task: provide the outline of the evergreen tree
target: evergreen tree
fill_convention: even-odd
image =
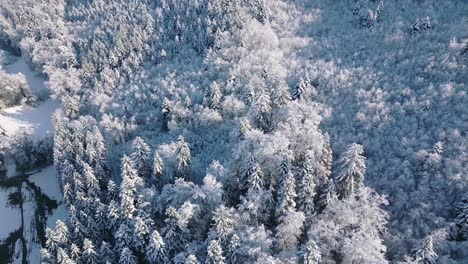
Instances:
[[[150,175],[151,167],[150,158],[151,152],[150,147],[146,144],[142,138],[138,137],[136,137],[132,144],[132,146],[134,151],[131,155],[131,158],[135,167],[135,168],[140,176],[145,177],[149,177]]]
[[[121,223],[116,233],[115,232],[116,248],[119,251],[123,250],[125,248],[130,246],[132,242],[132,233],[127,224],[123,223]]]
[[[330,179],[325,185],[324,187],[319,194],[319,196],[317,202],[317,210],[318,212],[322,212],[336,197],[335,189],[333,181]]]
[[[324,169],[320,176],[322,178],[320,182],[321,186],[322,186],[327,183],[332,173],[332,167],[333,155],[331,146],[330,142],[330,138],[328,133],[324,133],[324,140],[323,149],[321,157],[320,162]]]
[[[60,264],[71,264],[72,260],[69,257],[66,251],[62,248],[58,248],[57,253],[57,263]]]
[[[224,264],[225,262],[225,258],[223,255],[223,251],[221,246],[218,240],[212,240],[209,245],[208,247],[208,251],[207,258],[205,263],[208,264]]]
[[[299,82],[294,88],[292,92],[292,99],[294,100],[298,100],[303,98],[304,96],[304,94],[308,88],[310,84],[310,80],[306,77],[302,76],[304,77],[301,77]]]
[[[199,263],[195,255],[191,254],[186,258],[186,259],[184,264],[200,264],[200,261]]]
[[[117,186],[113,180],[109,180],[107,183],[107,190],[105,194],[106,196],[106,200],[109,202],[118,198],[118,190]]]
[[[228,249],[228,255],[227,257],[228,263],[233,264],[238,263],[239,255],[238,251],[240,247],[240,239],[238,235],[234,234],[233,234],[229,242]]]
[[[122,181],[120,189],[120,194],[122,213],[123,217],[127,219],[132,219],[135,212],[136,212],[135,203],[135,191],[139,190],[142,187],[143,183],[142,179],[138,176],[131,159],[125,155],[122,159]]]
[[[54,264],[56,263],[56,259],[55,258],[50,252],[47,248],[43,248],[40,250],[41,256],[41,263],[44,264]]]
[[[264,89],[260,89],[260,91],[252,107],[252,110],[257,126],[265,132],[269,132],[270,131],[272,126],[271,113],[271,101],[269,93]]]
[[[110,263],[114,263],[115,258],[115,254],[110,245],[110,244],[104,241],[103,241],[100,248],[99,253],[101,263],[105,263],[109,262]]]
[[[69,233],[68,228],[65,223],[64,224],[61,220],[57,220],[56,224],[55,233],[55,237],[58,244],[63,247],[67,246],[67,245],[69,241]]]
[[[240,140],[244,140],[245,138],[246,133],[250,131],[251,129],[251,128],[250,124],[248,120],[244,118],[240,119],[238,131],[238,136]]]
[[[312,240],[311,240],[305,244],[300,252],[301,262],[303,264],[317,264],[321,263],[322,256],[319,248],[316,243]]]
[[[162,127],[164,131],[167,131],[169,129],[168,126],[169,123],[171,118],[172,108],[170,101],[166,98],[164,98],[162,106],[162,110],[163,120]]]
[[[429,236],[429,237],[425,239],[422,245],[418,248],[414,250],[413,255],[414,260],[418,263],[425,264],[435,264],[437,261],[438,256],[434,250],[433,247],[433,243],[432,236]]]
[[[228,240],[228,239],[234,230],[233,228],[234,222],[232,212],[232,210],[227,208],[223,205],[221,205],[215,212],[213,216],[213,229],[216,235],[214,236],[224,245]]]
[[[316,193],[315,188],[314,178],[312,168],[312,162],[311,157],[306,157],[303,163],[302,167],[301,176],[299,184],[298,193],[299,198],[298,200],[299,210],[304,213],[307,221],[306,222],[307,224],[312,217],[315,212],[314,201]]]
[[[70,257],[72,261],[78,262],[78,261],[81,257],[81,251],[79,247],[74,243],[73,242],[70,246]]]
[[[84,239],[83,245],[83,249],[81,258],[81,262],[87,264],[98,264],[98,256],[95,250],[94,251],[94,246],[91,240],[87,239]]]
[[[281,173],[281,182],[279,186],[278,195],[278,202],[276,208],[276,214],[277,222],[279,223],[283,222],[285,215],[296,211],[296,205],[295,200],[297,196],[296,191],[295,179],[292,173],[289,168],[289,161],[285,158],[282,162],[280,167]]]
[[[244,174],[242,182],[243,182],[243,189],[247,191],[247,193],[251,193],[260,191],[263,187],[263,173],[259,165],[255,160],[254,156],[250,155],[249,161]]]
[[[458,203],[457,204],[455,208],[455,217],[454,221],[456,225],[457,229],[457,239],[460,240],[468,240],[468,195],[464,195],[466,196]]]
[[[149,238],[149,233],[150,231],[148,225],[143,220],[140,216],[136,216],[134,220],[134,234],[133,241],[132,245],[142,253],[144,253],[144,248]]]
[[[55,256],[60,243],[57,238],[55,233],[52,229],[48,228],[46,228],[46,247],[49,253],[53,256]]]
[[[180,176],[185,177],[189,175],[187,175],[188,171],[188,167],[190,166],[191,160],[191,153],[187,143],[185,142],[183,137],[179,135],[177,146],[177,158],[176,156],[178,167],[178,172]]]
[[[165,249],[165,244],[162,238],[157,230],[154,230],[151,235],[150,238],[148,246],[147,244],[145,259],[151,264],[157,264],[161,263],[162,264],[169,263],[169,259],[167,253]]]
[[[163,160],[162,160],[157,151],[156,150],[154,154],[153,167],[153,174],[155,178],[157,186],[160,188],[162,188],[163,184],[163,178],[162,180],[164,165]]]
[[[137,259],[133,254],[131,250],[127,247],[124,247],[121,252],[120,255],[118,264],[138,264]]]
[[[210,108],[213,109],[219,109],[221,101],[221,93],[218,84],[215,82],[213,82],[210,86]]]
[[[290,93],[289,93],[287,84],[282,80],[278,80],[275,82],[275,86],[272,100],[274,105],[278,107],[285,105],[292,100]]]
[[[366,168],[365,161],[364,153],[362,145],[352,143],[340,161],[341,163],[341,171],[337,179],[341,198],[347,198],[364,185],[364,177]]]
[[[165,220],[166,225],[163,230],[164,240],[167,246],[168,252],[172,258],[176,254],[181,251],[186,244],[189,237],[189,231],[182,223],[181,218],[179,214],[175,208],[169,207],[166,211],[167,218]]]

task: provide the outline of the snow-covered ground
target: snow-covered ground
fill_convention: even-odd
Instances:
[[[14,190],[10,188],[11,189],[0,189],[0,227],[1,225],[0,232],[0,243],[12,232],[18,229],[21,222],[20,212],[18,208],[15,208],[7,205],[8,203],[8,195]]]
[[[35,106],[20,105],[4,109],[0,111],[0,127],[5,130],[7,137],[3,137],[4,140],[15,135],[20,129],[27,129],[31,131],[34,140],[39,140],[53,135],[51,117],[53,113],[60,104],[51,98],[44,101],[41,101]],[[37,205],[36,197],[33,191],[23,182],[22,192],[23,200],[23,211],[24,223],[23,236],[26,241],[28,253],[28,261],[31,263],[40,263],[40,241],[37,235],[35,217]],[[51,199],[55,200],[59,203],[59,207],[54,210],[51,215],[46,215],[47,219],[46,227],[55,227],[55,222],[59,219],[65,219],[67,215],[66,207],[61,203],[62,197],[57,180],[57,175],[54,166],[49,166],[30,176],[29,180],[40,188],[41,192]],[[6,238],[12,232],[21,228],[21,211],[17,208],[12,208],[7,205],[8,195],[17,187],[0,189],[0,242]],[[45,87],[43,78],[34,72],[22,58],[18,58],[14,63],[2,67],[9,73],[14,74],[20,73],[25,76],[29,86],[34,93],[40,98],[44,98],[47,91]],[[15,263],[22,263],[22,258],[21,243],[17,242],[15,248],[15,254],[12,260]],[[12,161],[7,161],[7,176],[16,176],[15,167]]]
[[[52,99],[47,99],[47,100],[39,102],[37,106],[33,107],[25,105],[21,105],[3,109],[0,113],[0,125],[6,132],[9,137],[13,136],[20,128],[31,129],[34,139],[41,139],[52,135],[51,115],[59,105],[58,102]],[[29,86],[33,92],[41,98],[46,91],[43,78],[33,71],[28,65],[23,58],[18,58],[17,61],[4,67],[7,72],[13,74],[21,73],[25,76]]]

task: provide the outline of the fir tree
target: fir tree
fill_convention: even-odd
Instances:
[[[429,237],[425,239],[422,245],[418,248],[414,250],[413,254],[413,258],[417,263],[426,264],[435,264],[437,261],[438,256],[435,252],[433,248],[433,243],[432,236],[429,236]]]
[[[317,264],[321,263],[322,256],[319,248],[316,243],[312,240],[311,240],[305,244],[302,248],[300,252],[300,254],[301,264]]]
[[[255,160],[254,156],[250,154],[249,162],[246,168],[243,178],[243,182],[244,190],[246,190],[248,194],[249,193],[257,192],[263,189],[263,173],[259,165]]]
[[[238,131],[238,136],[240,140],[244,140],[247,132],[248,132],[252,129],[251,128],[250,124],[248,120],[244,118],[243,118],[241,119],[240,119]]]
[[[130,246],[132,242],[132,233],[127,224],[123,223],[121,223],[116,233],[115,232],[116,248],[119,251],[124,249],[125,248]]]
[[[81,262],[87,264],[98,264],[98,256],[95,250],[94,251],[94,246],[91,240],[87,239],[84,239],[83,245],[83,249],[81,258]]]
[[[219,109],[221,101],[221,93],[218,84],[215,82],[213,82],[210,86],[210,108],[213,109]]]
[[[228,241],[228,239],[234,230],[233,228],[234,222],[232,212],[233,211],[227,208],[223,205],[221,205],[215,212],[213,216],[213,229],[216,234],[216,238],[220,240],[222,244],[226,244],[224,243]]]
[[[186,258],[186,259],[184,263],[185,264],[200,264],[200,261],[199,263],[195,255],[191,254]]]
[[[279,186],[278,195],[278,202],[276,208],[276,214],[277,222],[280,223],[283,221],[284,216],[291,212],[295,212],[296,206],[295,200],[297,196],[295,188],[296,188],[294,175],[291,172],[289,168],[289,161],[285,158],[282,162],[280,167],[281,173],[281,182]]]
[[[306,223],[310,221],[315,212],[314,200],[316,193],[312,166],[312,162],[311,157],[306,157],[303,163],[302,168],[298,191],[299,210],[304,213],[306,219]]]
[[[455,217],[454,221],[456,225],[457,231],[457,239],[460,240],[468,240],[468,195],[467,195],[459,202],[458,202],[455,208]]]
[[[221,246],[218,240],[212,240],[209,245],[208,248],[207,259],[205,263],[208,264],[224,264],[225,262],[225,258],[223,255],[223,251]]]
[[[184,245],[186,245],[189,235],[189,230],[182,224],[180,215],[175,208],[169,207],[166,211],[167,218],[165,220],[166,225],[163,231],[164,236],[164,240],[167,246],[168,252],[172,257],[183,249]]]
[[[191,160],[191,153],[187,143],[185,142],[183,137],[179,135],[177,146],[177,158],[176,156],[178,167],[178,172],[180,176],[186,177],[188,172],[188,167],[190,166]]]
[[[166,98],[164,98],[162,106],[162,110],[163,120],[162,127],[164,131],[167,131],[169,129],[168,126],[169,123],[171,118],[172,108],[170,101]]]
[[[163,174],[164,165],[163,161],[159,155],[157,151],[156,150],[154,154],[153,165],[153,174],[155,178],[156,183],[159,188],[162,188],[163,182],[162,178]]]
[[[110,244],[104,241],[103,241],[100,248],[99,253],[101,263],[105,263],[109,262],[110,263],[114,263],[115,258],[115,254],[110,245]]]
[[[146,144],[142,138],[138,137],[136,137],[132,144],[132,146],[134,151],[131,155],[131,158],[135,167],[134,167],[137,171],[139,175],[145,177],[149,177],[150,175],[151,167],[150,158],[151,152],[150,147]]]
[[[303,98],[304,96],[304,94],[308,88],[310,84],[310,80],[306,77],[302,76],[304,77],[301,77],[299,82],[294,88],[292,92],[292,99],[294,100],[298,100]]]
[[[61,220],[57,220],[56,224],[55,233],[55,238],[58,244],[63,247],[68,245],[69,240],[69,233],[68,228],[65,223],[64,224]]]
[[[162,238],[157,230],[154,230],[151,235],[150,238],[148,246],[147,244],[145,259],[151,264],[157,264],[161,263],[162,264],[169,263],[169,259],[167,253],[165,249],[165,244]]]
[[[334,199],[336,199],[335,187],[333,181],[330,179],[324,186],[319,195],[317,202],[317,210],[318,212],[322,212]]]
[[[272,126],[271,119],[271,101],[270,96],[266,90],[264,89],[260,89],[260,91],[252,107],[252,110],[257,126],[265,132],[269,132],[270,131]]]
[[[54,256],[56,255],[56,252],[60,244],[60,243],[57,238],[55,233],[52,229],[48,228],[46,228],[46,247],[49,253]]]
[[[137,259],[132,252],[128,247],[124,247],[121,252],[120,255],[118,264],[138,264]]]
[[[73,261],[78,262],[78,261],[81,257],[81,251],[79,247],[74,243],[73,242],[70,246],[70,257]]]
[[[290,93],[289,93],[287,84],[282,80],[278,80],[275,82],[275,86],[272,100],[274,105],[278,107],[285,105],[292,100]]]
[[[365,161],[364,153],[362,145],[357,144],[353,142],[348,149],[341,160],[341,171],[337,179],[341,198],[347,198],[364,185],[364,177],[366,168]]]

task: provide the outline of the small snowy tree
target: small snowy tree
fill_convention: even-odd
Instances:
[[[286,83],[282,80],[276,80],[275,83],[274,92],[272,98],[273,104],[277,107],[285,105],[292,100],[289,90],[288,92],[288,87]]]
[[[155,178],[156,183],[159,188],[162,188],[163,182],[162,178],[163,174],[164,165],[163,161],[159,155],[159,154],[156,150],[154,154],[153,165],[153,174]]]
[[[312,161],[310,157],[306,157],[304,161],[302,166],[301,177],[299,182],[298,195],[298,207],[300,211],[304,213],[306,220],[310,220],[315,212],[314,199],[316,194],[314,178],[312,168]]]
[[[468,240],[468,195],[467,195],[456,205],[455,210],[455,217],[454,221],[456,225],[457,229],[457,239],[460,240]]]
[[[165,249],[165,244],[162,238],[157,230],[154,230],[151,235],[150,238],[149,243],[147,246],[146,250],[145,259],[151,264],[157,264],[161,263],[162,264],[169,263],[169,259],[167,253]]]
[[[223,251],[221,246],[218,240],[212,240],[209,245],[208,248],[206,264],[224,264],[225,262],[225,258],[223,255]]]
[[[98,264],[98,256],[95,250],[94,251],[94,246],[91,240],[87,239],[84,239],[83,245],[83,249],[81,259],[82,262],[88,264]]]
[[[148,178],[150,176],[151,166],[150,158],[151,152],[150,147],[146,144],[142,138],[138,137],[136,137],[132,144],[132,146],[134,151],[131,155],[131,158],[135,167],[135,168],[140,176]]]
[[[254,156],[250,155],[249,161],[246,167],[245,172],[243,175],[242,183],[243,185],[243,189],[247,191],[247,193],[251,193],[259,191],[264,188],[263,187],[263,172],[260,167],[258,163],[255,160]]]
[[[210,86],[210,108],[213,109],[219,109],[221,101],[221,93],[218,84],[215,82],[213,82]]]
[[[364,151],[362,145],[352,143],[340,161],[341,163],[341,171],[337,179],[341,198],[347,198],[364,185],[364,179],[366,167],[365,162]]]
[[[185,177],[187,176],[188,170],[187,172],[189,165],[190,167],[191,159],[191,153],[188,144],[184,141],[184,137],[180,136],[179,136],[177,144],[177,158],[176,156],[178,167],[178,172],[180,176]]]
[[[302,248],[300,252],[301,263],[304,264],[317,264],[321,263],[322,258],[320,250],[316,243],[312,240],[311,240],[305,244]]]
[[[269,93],[264,89],[260,89],[260,90],[253,105],[252,106],[252,112],[254,116],[257,127],[261,129],[265,132],[269,132],[270,131],[272,126],[271,113],[271,101]]]
[[[137,259],[132,252],[128,247],[124,247],[121,252],[120,255],[119,262],[117,263],[122,264],[138,264]]]
[[[417,263],[426,264],[435,264],[437,261],[438,256],[434,250],[433,247],[433,241],[432,236],[429,236],[429,237],[425,239],[423,243],[417,248],[414,250],[413,254],[413,258]]]

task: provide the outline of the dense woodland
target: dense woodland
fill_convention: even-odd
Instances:
[[[129,264],[144,263],[224,264],[231,263],[466,263],[468,259],[468,191],[466,137],[468,119],[466,87],[468,54],[467,5],[464,1],[400,0],[396,1],[216,0],[77,0],[2,0],[0,4],[0,45],[26,58],[33,68],[45,76],[51,95],[62,103],[53,116],[54,141],[33,142],[25,136],[18,135],[11,148],[18,168],[25,171],[39,164],[54,163],[70,217],[58,221],[55,229],[46,229],[46,241],[41,252],[43,263]],[[0,108],[21,103],[34,104],[35,99],[22,77],[5,74],[0,70]]]

